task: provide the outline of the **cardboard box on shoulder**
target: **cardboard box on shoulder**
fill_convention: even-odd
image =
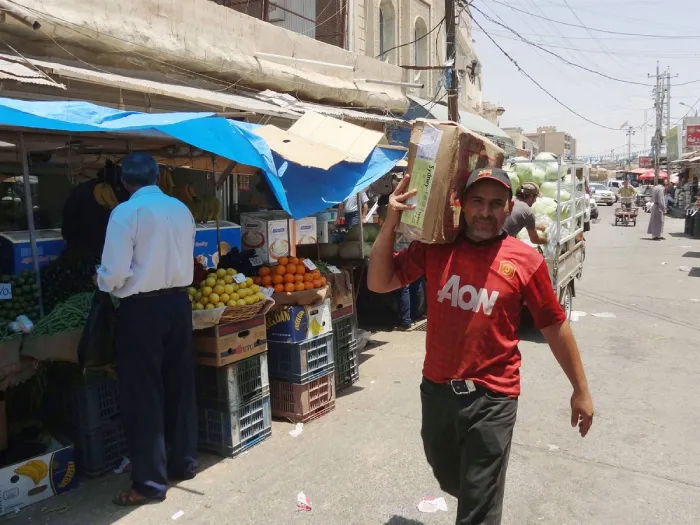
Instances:
[[[460,229],[461,206],[459,202],[461,189],[469,175],[476,169],[487,167],[502,167],[504,159],[504,151],[489,140],[453,122],[439,122],[421,119],[415,122],[412,129],[409,149],[407,173],[411,174],[409,189],[418,189],[417,195],[409,201],[417,207],[413,211],[403,213],[399,231],[412,239],[427,243],[448,243],[454,241]]]

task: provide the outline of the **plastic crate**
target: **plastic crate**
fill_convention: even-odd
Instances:
[[[295,423],[300,422],[306,423],[331,411],[335,408],[335,373],[329,373],[310,382],[302,385],[280,380],[272,379],[270,388],[271,394],[272,412],[273,416],[285,419]]]
[[[356,342],[357,338],[355,319],[354,316],[350,315],[343,318],[332,321],[333,344],[337,354],[338,349],[345,348]]]
[[[333,333],[322,336],[299,343],[268,343],[268,354],[269,376],[277,379],[281,379],[295,383],[304,384],[332,371],[334,366],[333,339]]]
[[[65,387],[65,379],[61,382],[56,382],[57,388],[51,388],[46,398],[46,405],[48,409],[50,418],[56,419],[62,424],[68,424],[85,430],[97,428],[119,415],[119,397],[118,380],[110,375],[92,373],[78,378]]]
[[[335,347],[335,378],[336,392],[339,392],[353,385],[359,378],[359,355],[357,341],[353,341],[347,345],[339,347]]]
[[[75,444],[79,473],[91,477],[100,476],[116,468],[127,453],[127,445],[122,420],[118,417],[111,421],[103,424],[98,428],[87,430],[76,428],[69,432],[69,437]]]
[[[198,449],[213,452],[225,457],[235,457],[271,435],[272,418],[270,396],[266,395],[249,402],[233,410],[225,411],[202,407],[198,407]]]
[[[221,410],[232,410],[262,395],[269,394],[269,384],[267,351],[235,363],[221,367],[215,367],[200,365],[196,366],[197,390],[197,398],[199,406]]]

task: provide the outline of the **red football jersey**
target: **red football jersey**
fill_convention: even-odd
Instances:
[[[566,316],[555,295],[544,259],[538,252],[515,238],[505,235],[494,240],[479,244],[463,237],[451,244],[428,244],[413,242],[409,248],[395,255],[395,273],[404,286],[425,274],[428,317],[425,361],[422,375],[435,383],[446,383],[453,379],[469,379],[491,390],[511,396],[520,395],[520,372],[521,357],[518,347],[519,340],[516,333],[520,323],[521,310],[525,301],[533,317],[537,329],[565,322]]]

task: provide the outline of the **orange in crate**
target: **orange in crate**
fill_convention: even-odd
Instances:
[[[312,281],[308,280],[310,281],[306,281],[303,283],[305,287],[305,290],[312,290],[314,287]]]
[[[299,264],[299,259],[295,257],[291,257],[290,259],[289,257],[289,263],[292,264],[296,265]]]
[[[287,265],[289,261],[288,257],[284,256],[283,256],[278,259],[279,266],[285,266]]]
[[[306,272],[306,267],[302,264],[298,264],[300,265],[296,265],[296,271],[295,273],[299,275],[304,275]]]
[[[295,285],[295,290],[297,291],[301,291],[305,290],[305,286],[303,282],[296,282]]]
[[[300,422],[306,423],[324,415],[335,408],[335,373],[330,373],[302,385],[291,383],[281,380],[270,378],[270,390],[272,413],[274,417],[286,419],[294,423]]]
[[[286,273],[283,278],[285,283],[293,283],[295,282],[295,278],[293,274],[289,273]]]
[[[262,285],[266,287],[272,284],[273,282],[273,278],[269,273],[267,274],[261,278]]]
[[[286,269],[285,265],[280,264],[274,268],[274,273],[277,275],[283,275],[286,273]]]
[[[281,275],[274,275],[272,278],[272,284],[276,285],[279,284],[283,284],[284,282],[283,276]]]
[[[310,273],[307,273],[303,274],[303,281],[306,282],[312,282],[313,280],[313,275]]]
[[[284,292],[285,289],[283,284],[275,284],[274,287],[274,291],[278,293]]]
[[[290,282],[284,285],[284,291],[288,292],[292,292],[296,291],[296,287],[294,283]]]
[[[261,267],[258,272],[259,276],[263,277],[268,276],[272,273],[271,272],[270,268],[266,267]]]

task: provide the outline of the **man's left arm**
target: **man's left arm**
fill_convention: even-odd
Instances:
[[[553,290],[546,264],[544,260],[524,288],[524,297],[535,322],[535,327],[541,330],[554,356],[572,385],[573,391],[571,398],[571,422],[573,428],[578,425],[581,436],[585,437],[591,427],[594,413],[592,401],[579,351],[568,320]]]
[[[132,262],[134,242],[131,230],[128,224],[123,223],[122,218],[117,216],[116,209],[110,218],[107,229],[101,264],[97,272],[97,285],[102,292],[112,293],[123,286],[128,278],[133,275]]]

